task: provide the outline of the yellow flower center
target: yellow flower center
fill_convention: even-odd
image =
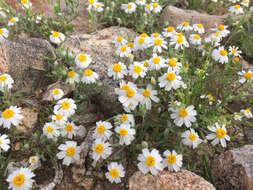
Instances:
[[[154,64],[159,64],[160,62],[160,58],[158,57],[154,57],[153,60]]]
[[[7,76],[3,75],[1,77],[0,75],[0,80],[1,82],[5,82],[7,80]]]
[[[122,70],[122,66],[119,64],[114,64],[113,69],[114,72],[121,72]]]
[[[150,97],[151,96],[151,92],[150,91],[145,89],[143,92],[143,96],[146,97]]]
[[[253,76],[253,74],[249,72],[246,72],[244,75],[244,77],[248,80],[250,80]]]
[[[155,45],[159,46],[162,45],[162,40],[159,38],[154,41]]]
[[[55,38],[60,36],[60,33],[59,32],[55,32],[55,30],[52,34],[53,37]]]
[[[118,36],[117,40],[118,42],[122,42],[123,40],[124,39],[120,36]]]
[[[121,49],[122,52],[126,52],[127,51],[127,47],[126,46],[122,46]]]
[[[204,28],[202,24],[199,24],[197,25],[199,29],[203,29]]]
[[[225,50],[220,50],[220,54],[223,56],[226,56],[227,55],[227,51]]]
[[[100,8],[101,6],[101,4],[97,4],[97,8]]]
[[[219,37],[220,35],[221,34],[217,32],[215,33],[214,34],[215,37]]]
[[[59,120],[57,121],[62,120],[63,116],[60,114],[56,114],[56,120]]]
[[[159,33],[155,33],[152,35],[156,38],[160,36]]]
[[[171,154],[172,155],[169,155],[167,159],[168,163],[173,165],[174,164],[176,163],[177,159],[175,155]]]
[[[133,71],[134,69],[134,72],[138,74],[139,76],[140,74],[143,70],[143,68],[139,65],[135,65]]]
[[[25,180],[25,175],[23,174],[20,174],[16,175],[13,179],[13,184],[16,186],[20,187],[24,184],[26,179]]]
[[[122,115],[121,118],[122,121],[124,122],[128,120],[128,116],[126,115]]]
[[[167,27],[167,32],[174,32],[174,27],[169,27],[171,26]]]
[[[68,147],[66,151],[66,155],[72,157],[74,156],[76,152],[76,148],[71,146],[69,147]]]
[[[21,3],[25,5],[26,4],[28,4],[28,0],[22,0]]]
[[[75,71],[69,71],[68,74],[69,79],[70,78],[74,78],[75,76]]]
[[[2,30],[4,29],[0,29],[0,35],[2,35],[4,31]]]
[[[145,60],[144,65],[145,67],[149,67],[149,63],[146,61]]]
[[[232,49],[232,53],[235,54],[237,53],[237,49]]]
[[[89,0],[89,4],[92,5],[95,3],[94,0]]]
[[[133,48],[134,46],[134,44],[132,43],[128,43],[128,47]]]
[[[69,124],[68,123],[65,127],[65,130],[68,132],[72,132],[74,128],[73,125]]]
[[[56,95],[60,94],[60,90],[58,89],[54,89],[53,94]]]
[[[245,0],[244,3],[244,4],[248,4],[249,1]]]
[[[149,167],[153,167],[156,163],[156,159],[152,156],[148,156],[146,159],[146,165]]]
[[[81,54],[78,56],[78,60],[81,62],[85,62],[87,60],[87,56],[83,54]]]
[[[141,37],[145,38],[149,36],[145,33],[143,33],[142,32]]]
[[[46,130],[48,133],[52,133],[54,130],[55,129],[51,126],[47,126]]]
[[[36,158],[32,157],[31,160],[32,163],[35,163],[36,162]]]
[[[154,3],[153,6],[155,8],[156,8],[160,5],[158,3]]]
[[[179,112],[179,116],[183,118],[187,117],[188,115],[188,111],[185,109],[181,109]]]
[[[240,119],[240,115],[235,115],[235,119]]]
[[[179,36],[177,39],[177,43],[179,43],[179,44],[183,43],[184,39],[182,36]]]
[[[0,138],[0,146],[2,144],[2,140]]]
[[[178,38],[179,37],[183,37],[183,33],[177,33]]]
[[[171,82],[175,80],[176,78],[176,74],[172,72],[170,74],[169,72],[166,76],[166,79]]]
[[[84,75],[89,77],[93,75],[93,71],[89,69],[86,69],[84,73]]]
[[[149,10],[151,7],[151,5],[149,4],[146,6]]]
[[[15,114],[15,112],[14,111],[10,109],[6,109],[3,113],[3,117],[6,119],[8,119],[12,118]]]
[[[188,27],[189,25],[189,23],[187,22],[183,22],[183,26]]]
[[[240,5],[239,6],[238,4],[233,7],[238,10],[239,9],[241,8]]]
[[[250,114],[251,113],[250,109],[247,109],[245,110],[246,114]]]
[[[119,171],[116,169],[114,168],[110,170],[110,176],[113,178],[118,178],[119,176]]]
[[[95,152],[99,154],[103,153],[104,152],[104,148],[103,144],[96,144],[94,147]]]
[[[132,4],[128,4],[128,9],[131,9],[133,7]]]
[[[131,98],[135,96],[135,91],[131,89],[127,90],[127,95],[130,99]]]
[[[68,102],[66,101],[61,103],[61,107],[65,110],[70,108],[71,104]]]
[[[236,62],[240,61],[239,60],[239,57],[235,57],[234,60]]]
[[[121,128],[123,129],[119,129],[121,130],[119,131],[120,135],[124,137],[125,136],[129,133],[128,132],[125,128]]]
[[[197,135],[193,133],[190,133],[188,137],[191,141],[195,141],[197,139]]]
[[[227,133],[223,128],[219,128],[221,129],[217,129],[216,132],[217,137],[220,138],[220,139],[225,137]]]
[[[123,90],[127,90],[125,91],[130,90],[130,86],[128,85],[122,85],[121,89]]]
[[[171,67],[173,67],[177,66],[177,60],[175,58],[171,58],[168,63]]]
[[[97,132],[100,134],[104,134],[105,130],[106,132],[106,127],[103,125],[101,125],[97,127]]]
[[[224,25],[220,24],[218,27],[219,32],[220,31],[223,31],[225,29]]]
[[[194,39],[199,40],[200,38],[200,36],[196,34],[194,35]]]
[[[10,21],[10,23],[15,23],[16,22],[15,18],[11,18]]]

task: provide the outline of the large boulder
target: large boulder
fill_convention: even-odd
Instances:
[[[217,25],[222,24],[223,24],[228,15],[224,15],[218,16],[220,15],[215,15],[203,14],[193,10],[186,10],[172,6],[167,6],[163,11],[161,16],[161,20],[164,22],[169,22],[169,25],[172,26],[176,27],[177,26],[185,21],[190,23],[191,24],[199,24],[199,23],[203,24],[207,34],[211,32],[210,28],[215,28]]]
[[[253,188],[253,145],[245,145],[245,146],[226,151],[224,154],[222,154],[216,158],[214,160],[212,164],[212,174],[215,181],[216,186],[221,190],[252,190]]]
[[[47,64],[42,56],[53,56],[53,52],[51,49],[51,45],[45,40],[33,38],[27,39],[18,39],[14,41],[8,40],[0,40],[0,73],[8,73],[13,77],[14,81],[14,89],[22,90],[26,89],[30,91],[42,85],[45,80],[44,80],[47,69]]]
[[[109,66],[118,62],[117,59],[116,52],[115,54],[116,49],[114,46],[113,42],[117,35],[122,35],[126,39],[130,38],[131,41],[136,34],[131,30],[126,28],[116,27],[110,27],[91,34],[82,34],[70,36],[70,38],[65,42],[63,46],[76,54],[81,53],[79,52],[84,52],[91,55],[93,61],[92,62],[91,67],[98,73],[100,77],[100,81],[102,82],[104,87],[98,98],[96,97],[98,103],[105,113],[118,112],[122,108],[120,104],[117,99],[118,98],[114,92],[114,88],[118,87],[117,82],[108,77],[107,72]]]
[[[164,171],[160,172],[157,176],[155,176],[148,174],[143,174],[139,171],[137,172],[130,178],[129,183],[129,190],[215,190],[215,187],[211,184],[201,177],[189,171],[185,170],[181,170],[178,172],[174,172]]]

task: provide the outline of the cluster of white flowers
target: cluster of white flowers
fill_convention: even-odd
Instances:
[[[102,12],[104,9],[103,10],[104,4],[100,2],[99,2],[96,0],[89,0],[88,3],[89,4],[87,10],[90,11],[94,10],[94,11],[98,12]]]

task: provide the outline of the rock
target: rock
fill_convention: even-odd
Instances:
[[[96,179],[92,178],[85,177],[80,184],[80,186],[81,186],[86,190],[93,190],[94,188],[93,189],[95,181],[95,180]]]
[[[80,124],[86,126],[94,123],[100,119],[98,118],[100,118],[98,114],[94,113],[85,113],[81,115],[75,115],[72,117],[72,121],[77,124]]]
[[[34,108],[23,108],[22,110],[22,114],[24,117],[22,120],[21,124],[17,126],[17,130],[18,130],[26,134],[27,136],[27,134],[31,134],[31,133],[33,129],[36,125],[38,120],[38,111]]]
[[[79,52],[84,52],[91,55],[93,62],[91,66],[99,75],[104,87],[99,96],[95,97],[102,110],[107,114],[119,112],[122,108],[119,102],[115,93],[114,92],[114,88],[117,86],[115,81],[108,77],[107,72],[108,66],[117,62],[114,44],[113,45],[113,41],[116,36],[121,35],[127,39],[135,37],[135,33],[131,30],[126,28],[116,27],[109,27],[92,34],[87,34],[73,35],[65,42],[63,46],[76,54],[81,53]]]
[[[169,22],[169,25],[175,27],[185,21],[190,23],[191,24],[199,24],[199,23],[203,24],[207,34],[211,32],[210,28],[215,28],[217,24],[218,25],[224,23],[224,22],[228,15],[223,15],[219,16],[217,15],[213,15],[203,14],[193,10],[186,10],[182,9],[172,6],[167,6],[163,11],[161,16],[161,20],[164,22]]]
[[[0,40],[0,73],[8,73],[13,77],[14,81],[14,90],[24,90],[31,91],[45,84],[45,76],[47,69],[47,63],[43,59],[42,55],[47,56],[53,56],[53,53],[51,49],[51,45],[45,40],[33,38],[28,39],[19,39],[14,41],[6,40]]]
[[[164,171],[160,172],[157,176],[153,176],[149,174],[143,174],[139,171],[134,173],[132,177],[129,180],[129,190],[215,190],[215,187],[201,177],[189,171],[185,170],[181,170],[178,172],[174,172]]]
[[[51,101],[55,100],[53,99],[52,90],[56,88],[63,90],[64,94],[64,96],[66,96],[71,92],[71,88],[66,84],[60,81],[56,81],[58,82],[52,84],[48,86],[46,90],[43,94],[42,97],[42,101]]]
[[[253,188],[253,145],[245,145],[245,146],[227,151],[216,158],[214,160],[211,166],[212,166],[212,175],[215,181],[216,186],[221,190],[232,190],[230,189],[237,190],[252,190]]]

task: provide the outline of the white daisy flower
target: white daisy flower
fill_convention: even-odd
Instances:
[[[62,112],[55,110],[54,109],[54,114],[56,115],[52,115],[52,121],[56,124],[60,126],[66,125],[64,124],[66,123],[68,119]]]
[[[29,163],[32,165],[37,165],[39,161],[39,157],[37,156],[33,156],[29,157]]]
[[[222,38],[221,34],[219,32],[215,32],[215,33],[210,34],[210,36],[206,38],[205,37],[205,42],[208,43],[210,43],[215,47],[220,45],[220,42]]]
[[[8,74],[4,74],[0,75],[0,91],[5,92],[3,91],[8,90],[12,88],[14,81],[10,75]]]
[[[163,38],[159,37],[158,37],[154,39],[153,38],[152,44],[154,48],[153,47],[153,52],[157,53],[156,52],[160,53],[162,52],[162,48],[163,49],[167,50],[168,49],[167,44],[167,43]]]
[[[243,70],[237,73],[242,77],[239,79],[240,84],[241,83],[249,82],[253,81],[253,72],[249,70],[250,71],[246,72]]]
[[[61,112],[64,116],[68,117],[74,114],[76,109],[77,109],[77,107],[74,100],[69,98],[65,98],[63,99],[58,101],[56,105],[54,107],[54,111],[58,111]]]
[[[249,1],[248,0],[244,0],[241,2],[241,6],[242,5],[246,7],[250,6],[249,5]]]
[[[21,120],[24,118],[21,113],[21,108],[19,108],[16,106],[10,106],[10,107],[6,109],[1,113],[0,124],[1,126],[2,124],[4,128],[6,128],[10,129],[11,125],[18,126]]]
[[[162,76],[158,78],[159,84],[159,85],[162,89],[164,87],[166,91],[170,91],[171,89],[175,89],[175,90],[179,88],[185,84],[181,81],[181,76],[180,76],[174,71],[170,68],[168,68],[167,74],[166,72],[163,76]]]
[[[13,17],[9,20],[8,25],[8,26],[12,26],[19,21],[19,18],[17,17]]]
[[[58,127],[55,123],[51,122],[47,123],[46,122],[43,128],[43,135],[48,136],[46,137],[50,139],[60,136],[60,132]]]
[[[126,45],[122,45],[124,46],[119,46],[116,51],[116,54],[121,57],[129,57],[130,53],[131,55],[131,49]]]
[[[162,34],[163,36],[167,38],[170,37],[174,36],[176,33],[175,28],[171,26],[167,26],[169,27],[165,28],[163,33]]]
[[[128,41],[124,39],[120,34],[119,36],[115,37],[114,41],[113,41],[116,47],[122,46],[127,44],[128,42]]]
[[[123,9],[125,13],[131,14],[135,12],[136,8],[137,7],[135,3],[131,2],[127,4],[122,4],[121,9]]]
[[[239,115],[236,111],[234,114],[234,118],[233,116],[234,120],[239,120],[240,122],[243,116]]]
[[[152,41],[150,37],[145,33],[144,33],[139,36],[135,38],[134,43],[134,50],[142,50],[148,48],[152,45]]]
[[[145,5],[146,4],[146,0],[136,0],[136,4],[139,5]]]
[[[109,129],[112,129],[112,126],[110,122],[103,121],[99,121],[97,122],[96,123],[96,128],[93,135],[94,139],[99,139],[106,140],[110,138],[112,134],[111,130]]]
[[[35,175],[29,168],[23,168],[23,167],[16,170],[9,175],[6,181],[9,183],[9,189],[16,190],[28,190],[32,189],[32,185],[34,181],[32,178],[36,176]]]
[[[183,133],[182,133],[181,137],[183,138],[182,142],[183,144],[188,146],[193,147],[194,150],[197,146],[198,147],[199,144],[203,142],[202,141],[199,137],[197,131],[196,133],[194,129],[189,129],[191,130],[188,130]]]
[[[120,138],[119,144],[122,145],[130,145],[133,140],[134,140],[134,136],[136,132],[135,129],[131,128],[130,124],[128,123],[124,123],[119,126],[118,125],[115,129],[115,132],[119,134]]]
[[[74,122],[68,122],[62,127],[61,131],[61,135],[64,137],[68,137],[66,138],[72,139],[77,134],[79,130],[78,126],[76,126]]]
[[[158,54],[153,54],[153,55],[149,62],[150,62],[150,69],[153,70],[160,70],[161,68],[166,66],[165,63],[165,61],[163,57],[156,55]]]
[[[104,159],[105,159],[110,156],[112,152],[112,148],[111,148],[109,143],[107,142],[105,142],[101,139],[96,139],[92,147],[93,152],[93,156],[92,154],[94,160],[97,161],[102,157]]]
[[[77,146],[77,142],[73,141],[66,141],[65,144],[62,144],[57,148],[61,151],[55,155],[59,158],[57,159],[63,159],[63,165],[67,165],[68,166],[72,163],[76,161],[80,160],[80,154],[81,150],[80,147]]]
[[[96,8],[97,0],[89,0],[88,2],[89,6],[88,4],[88,10],[91,10],[92,8]]]
[[[242,52],[243,51],[239,50],[239,47],[231,46],[229,46],[229,55],[232,55],[238,57],[242,56],[240,55]]]
[[[173,112],[170,116],[171,116],[172,119],[174,119],[174,123],[178,126],[181,127],[184,123],[187,128],[191,127],[193,122],[196,122],[196,117],[197,113],[193,105],[191,105],[186,108],[174,108],[172,107],[168,109]]]
[[[166,66],[170,68],[172,69],[170,70],[177,72],[175,73],[179,72],[182,66],[183,65],[179,62],[178,62],[177,58],[169,58],[171,59],[167,59],[166,62],[167,63]]]
[[[116,80],[124,78],[125,75],[127,75],[128,71],[127,72],[127,67],[121,62],[119,62],[115,64],[110,66],[108,69],[108,75],[109,77],[113,77],[114,80]]]
[[[81,82],[80,81],[80,78],[78,74],[78,72],[77,74],[74,70],[70,70],[67,74],[66,84],[67,83],[72,84],[76,82],[77,83]]]
[[[201,45],[201,37],[197,34],[191,34],[190,36],[190,40],[191,44],[196,45]]]
[[[221,64],[228,63],[228,54],[227,50],[225,50],[223,46],[220,46],[218,49],[214,49],[212,53],[212,58],[216,61],[220,62]]]
[[[210,127],[209,125],[208,129],[213,132],[215,132],[206,136],[206,137],[208,140],[212,140],[211,144],[214,146],[220,142],[222,147],[226,147],[226,141],[230,141],[230,137],[227,135],[227,131],[225,127],[225,125],[220,126],[218,123],[215,123],[215,126]]]
[[[5,28],[0,28],[0,39],[8,38],[9,34],[9,31]]]
[[[51,31],[51,33],[50,37],[49,37],[51,42],[57,45],[61,43],[65,40],[65,35],[62,33],[55,31]]]
[[[160,3],[152,3],[152,7],[154,8],[151,10],[155,13],[160,13],[162,9],[162,7],[158,4]]]
[[[140,77],[142,78],[145,77],[147,69],[147,68],[142,65],[142,63],[138,62],[134,62],[134,63],[130,65],[129,69],[129,73],[134,79],[138,79],[136,78]]]
[[[90,56],[90,55],[82,53],[80,53],[76,56],[75,61],[75,62],[78,68],[83,69],[87,68],[90,64],[92,60]]]
[[[96,5],[95,11],[100,12],[104,11],[103,10],[104,4],[99,2],[97,2]]]
[[[83,76],[81,79],[82,82],[86,84],[96,83],[96,81],[99,77],[99,75],[95,72],[89,69],[86,69],[85,71],[84,69]]]
[[[122,164],[119,164],[115,162],[113,162],[108,165],[108,172],[105,173],[106,178],[112,183],[120,183],[121,181],[121,179],[120,178],[125,176],[125,172],[123,167]]]
[[[27,9],[31,7],[32,6],[32,2],[31,4],[30,0],[21,0],[21,4],[23,9]]]
[[[119,95],[120,95],[121,91],[124,90],[126,91],[132,88],[134,89],[138,89],[137,88],[136,84],[135,84],[131,82],[126,83],[126,82],[122,80],[120,83],[120,88],[115,88],[115,93]]]
[[[197,50],[201,52],[202,52],[202,56],[204,56],[206,53],[206,45],[204,44],[199,46],[198,46]]]
[[[244,12],[242,7],[238,4],[235,5],[230,7],[229,10],[231,13],[237,15],[245,13]]]
[[[167,169],[171,171],[175,170],[174,171],[176,172],[179,171],[182,166],[182,156],[181,154],[177,154],[175,150],[171,151],[167,150],[163,153],[163,155],[165,158],[163,161],[164,166],[169,168]]]
[[[242,112],[246,117],[247,118],[253,118],[253,116],[251,110],[249,108],[244,110],[243,108],[240,112]]]
[[[5,12],[3,11],[1,7],[0,8],[0,17],[6,18],[7,16]]]
[[[226,25],[220,24],[216,27],[218,28],[210,29],[212,30],[219,33],[221,37],[225,37],[229,35],[228,34],[231,32],[228,30],[227,31],[228,26]]]
[[[150,13],[153,9],[153,8],[152,4],[146,4],[145,9],[146,12]]]
[[[135,124],[135,120],[133,115],[131,114],[120,114],[116,116],[116,120],[115,125],[119,125],[123,123],[128,123],[132,126],[136,125]]]
[[[9,143],[10,145],[10,140],[7,135],[3,134],[2,136],[0,133],[0,152],[1,154],[1,150],[6,151],[4,152],[8,151],[8,150],[10,147]]]
[[[141,172],[145,174],[149,172],[150,171],[152,175],[157,175],[159,171],[161,171],[163,170],[163,166],[162,162],[163,160],[158,151],[159,150],[153,149],[151,152],[146,148],[142,150],[142,154],[140,154],[138,155],[138,159],[140,162],[138,163],[138,167]]]
[[[175,45],[175,49],[179,49],[177,48],[183,49],[185,47],[189,47],[189,44],[186,39],[183,35],[182,33],[177,33],[176,35],[172,36],[172,38],[170,40],[170,45],[174,45],[173,46]]]
[[[35,23],[38,24],[41,22],[42,18],[42,17],[38,15],[37,17],[36,15],[36,19]]]
[[[142,104],[144,104],[145,105],[147,110],[150,110],[151,108],[151,100],[157,103],[160,101],[158,97],[157,96],[158,94],[156,90],[153,90],[152,85],[150,84],[148,84],[146,89],[140,89],[139,92],[142,96],[141,103]]]
[[[192,30],[193,29],[190,25],[189,22],[184,22],[180,24],[179,24],[177,28],[179,30],[187,32]]]
[[[62,98],[64,95],[64,94],[63,90],[56,88],[51,91],[51,92],[54,100],[58,100]]]
[[[195,24],[194,23],[193,28],[194,31],[199,33],[200,34],[204,34],[205,32],[204,26],[201,24]]]

